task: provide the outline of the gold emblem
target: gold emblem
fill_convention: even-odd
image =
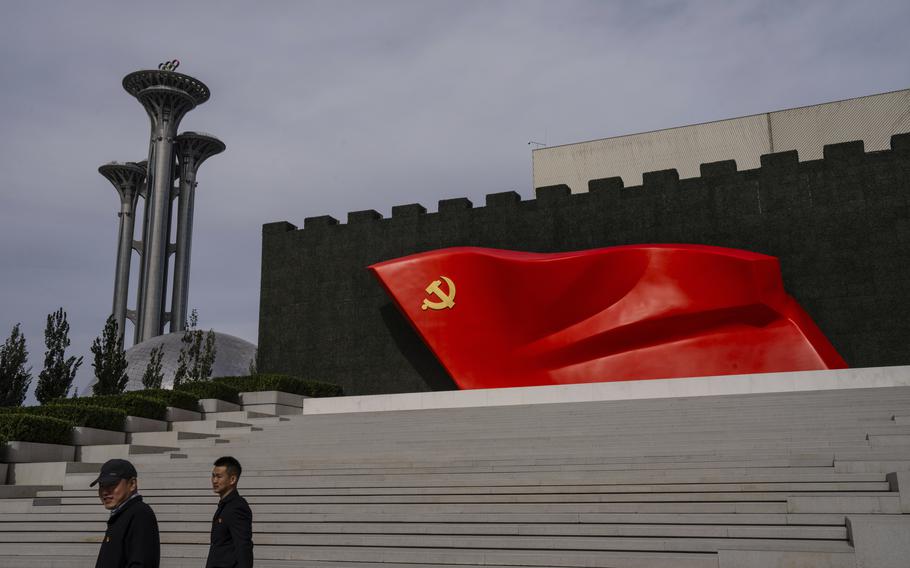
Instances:
[[[421,308],[423,310],[431,309],[434,310],[440,310],[448,308],[453,308],[455,304],[454,300],[456,292],[456,288],[454,282],[445,276],[440,276],[444,280],[448,287],[448,293],[443,292],[441,288],[442,281],[438,280],[434,280],[425,290],[427,294],[434,295],[441,301],[435,302],[428,299],[424,299]]]

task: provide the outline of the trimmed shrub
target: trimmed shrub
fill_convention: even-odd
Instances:
[[[15,441],[69,445],[71,441],[72,423],[62,419],[23,413],[11,413],[7,414],[0,414],[0,442]]]
[[[191,394],[199,399],[217,399],[234,403],[239,403],[239,390],[226,384],[220,382],[206,381],[196,381],[194,382],[184,383],[176,387],[175,390],[185,392]]]
[[[76,404],[82,406],[98,406],[122,410],[128,415],[157,420],[165,420],[167,404],[160,399],[141,395],[131,392],[118,395],[87,397],[65,400],[67,405]]]
[[[278,391],[312,397],[330,397],[343,395],[342,387],[331,383],[297,378],[292,376],[276,374],[256,374],[249,376],[221,377],[212,379],[216,382],[229,385],[243,392]]]
[[[134,392],[138,395],[161,400],[168,406],[193,411],[198,411],[198,397],[188,392],[179,390],[159,389],[148,389]]]
[[[39,406],[23,407],[8,407],[0,408],[0,414],[26,414],[36,416],[45,416],[65,420],[73,426],[80,426],[117,431],[123,431],[126,412],[115,408],[78,404],[68,404],[61,402]]]

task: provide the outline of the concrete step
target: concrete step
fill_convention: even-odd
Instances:
[[[884,494],[860,495],[830,495],[794,496],[788,498],[788,512],[795,513],[829,513],[858,514],[901,514],[900,494],[895,492]]]
[[[165,432],[151,432],[130,434],[130,443],[135,444],[154,446],[175,447],[180,447],[188,441],[193,440],[209,440],[212,444],[214,439],[218,438],[219,434],[212,434],[188,431],[167,431]]]
[[[37,485],[60,486],[64,484],[67,474],[90,473],[95,473],[99,471],[101,464],[88,462],[43,462],[16,464],[10,464],[9,473],[7,481],[11,484],[22,485]]]
[[[844,568],[857,568],[856,555],[852,552],[807,552],[785,551],[747,550],[719,550],[718,555],[718,568]]]
[[[268,533],[256,532],[256,547],[283,546],[307,547],[326,546],[343,547],[432,548],[495,550],[510,549],[544,551],[562,550],[694,552],[715,552],[724,549],[820,551],[824,552],[853,552],[846,540],[799,540],[758,538],[662,537],[648,538],[625,536],[540,536],[505,535],[487,536],[483,535],[387,534],[346,534]],[[50,535],[43,532],[0,532],[0,542],[12,548],[25,543],[99,543],[105,532],[97,532],[57,532]],[[161,544],[186,544],[209,545],[210,531],[196,533],[180,532],[173,533],[161,532]]]
[[[733,456],[728,459],[687,457],[687,461],[666,457],[649,460],[642,458],[637,460],[619,459],[598,462],[592,459],[589,463],[576,463],[550,464],[551,460],[543,460],[539,463],[503,463],[498,460],[486,461],[477,460],[468,465],[453,463],[449,466],[429,464],[392,463],[370,464],[364,463],[343,465],[328,463],[321,466],[308,460],[289,457],[279,460],[268,460],[249,466],[249,471],[290,471],[299,475],[328,474],[332,475],[361,473],[380,474],[423,473],[462,473],[495,472],[499,473],[589,471],[707,469],[754,468],[831,467],[834,463],[833,453],[816,456],[799,456],[775,458],[770,457],[751,460],[740,460]],[[148,466],[144,472],[205,471],[210,465],[210,460],[189,459],[179,467],[171,464],[164,466]],[[232,441],[232,447],[237,447],[236,443]]]
[[[102,463],[110,459],[117,458],[131,459],[137,456],[145,454],[158,454],[169,451],[174,451],[180,448],[164,446],[135,444],[119,444],[112,445],[83,446],[77,449],[77,457],[79,461]]]
[[[339,505],[356,504],[436,504],[549,503],[643,503],[659,502],[663,503],[740,502],[782,502],[803,497],[871,497],[892,496],[896,494],[871,492],[853,493],[844,491],[833,493],[794,493],[790,492],[778,493],[747,492],[707,493],[696,492],[682,493],[662,493],[658,492],[638,493],[568,494],[501,494],[497,495],[481,494],[462,495],[414,494],[366,495],[256,495],[244,494],[250,505],[267,506],[273,504],[335,504]],[[172,503],[178,501],[185,503],[205,503],[211,499],[198,488],[192,495],[161,492],[155,493],[144,491],[147,503]],[[95,501],[97,497],[90,495],[57,497],[62,505],[76,505]]]
[[[351,534],[476,535],[523,536],[612,536],[698,538],[751,538],[774,539],[847,540],[846,526],[795,526],[675,524],[665,525],[632,524],[526,523],[429,523],[421,522],[399,523],[357,523],[256,522],[256,534]],[[41,533],[53,542],[55,533],[80,533],[104,530],[104,523],[98,522],[91,527],[82,522],[34,522],[0,523],[0,534]],[[211,519],[207,522],[172,522],[158,521],[161,532],[209,534],[211,528]],[[12,542],[13,536],[0,537],[3,542]]]
[[[240,411],[243,408],[238,404],[232,403],[216,399],[199,399],[199,410],[204,414],[220,412]]]
[[[720,485],[727,485],[728,490],[738,491],[799,490],[799,484],[833,483],[838,484],[857,484],[850,489],[871,490],[884,487],[885,475],[877,473],[837,473],[831,468],[764,468],[734,469],[696,469],[664,471],[549,472],[440,474],[356,475],[293,475],[285,470],[274,475],[262,474],[244,478],[244,488],[292,488],[373,487],[379,488],[402,487],[489,487],[552,486],[557,488],[568,486],[600,486],[602,492],[606,486],[617,486],[621,491],[634,492],[661,491],[664,486],[688,485],[692,491],[713,491]],[[183,479],[194,480],[200,473],[183,471],[170,474],[141,472],[146,489],[175,487]],[[195,454],[211,452],[207,447],[192,450]],[[237,457],[242,461],[250,457],[238,452]]]
[[[165,421],[169,422],[180,421],[200,420],[204,417],[201,412],[188,410],[172,407],[167,407],[167,411]]]
[[[380,562],[382,566],[419,566],[423,564],[465,566],[477,565],[490,566],[578,567],[609,566],[616,568],[717,568],[717,554],[617,551],[482,550],[456,550],[448,548],[388,548],[364,547],[344,548],[327,546],[297,547],[256,545],[256,566],[272,560],[284,561],[284,567],[291,560],[293,566],[349,566]],[[43,557],[48,562],[56,562],[55,557],[63,556],[67,562],[90,562],[94,565],[98,545],[94,543],[38,544],[23,543],[15,547],[15,555],[9,554],[0,557],[0,565],[12,567],[32,556]],[[205,559],[207,547],[200,545],[173,545],[162,545],[162,566],[196,566]],[[70,564],[67,566],[81,566],[84,564]]]
[[[255,424],[277,424],[286,422],[290,419],[273,414],[262,412],[245,410],[243,411],[232,411],[226,412],[206,413],[205,420],[218,420],[242,423]]]
[[[611,513],[543,512],[535,511],[523,513],[495,512],[474,513],[470,512],[441,512],[423,511],[418,518],[411,512],[389,512],[381,510],[344,512],[270,512],[256,508],[256,522],[293,523],[354,523],[358,522],[397,523],[423,522],[432,523],[503,523],[507,524],[524,523],[550,523],[631,524],[760,525],[845,526],[845,514],[727,513]],[[105,523],[109,515],[99,507],[93,511],[77,512],[48,512],[45,507],[29,507],[26,511],[11,513],[7,521],[15,531],[15,523],[90,522]],[[181,511],[177,508],[167,512],[156,506],[156,515],[160,522],[211,522],[212,510]],[[33,505],[32,500],[21,500]]]
[[[243,494],[248,500],[263,497],[271,497],[276,499],[299,498],[356,500],[361,499],[385,500],[394,499],[420,500],[427,499],[478,500],[512,500],[516,498],[539,501],[558,499],[581,500],[643,495],[659,495],[662,499],[679,500],[708,498],[718,500],[768,496],[778,499],[791,495],[811,495],[817,492],[863,494],[892,491],[892,487],[887,480],[879,482],[824,482],[748,484],[737,483],[693,484],[665,484],[543,485],[448,486],[425,483],[420,485],[377,487],[359,486],[355,478],[348,484],[323,487],[311,487],[304,482],[291,486],[244,487]],[[143,495],[150,496],[190,497],[198,495],[199,480],[208,480],[208,472],[203,471],[192,475],[175,475],[173,485],[161,484],[158,478],[144,477]],[[59,493],[68,497],[95,496],[93,491],[68,489]]]
[[[0,500],[5,499],[23,499],[36,496],[39,492],[59,489],[59,486],[43,485],[0,485]]]
[[[216,434],[223,431],[240,432],[248,432],[252,431],[252,425],[248,423],[223,420],[206,420],[197,421],[181,421],[170,423],[169,430],[174,431],[192,432],[199,433]]]
[[[254,514],[289,513],[351,513],[360,512],[364,514],[387,513],[404,513],[416,515],[439,512],[446,513],[531,513],[535,514],[556,513],[718,513],[774,513],[783,514],[788,512],[788,504],[784,502],[620,502],[616,503],[428,503],[402,504],[284,504],[280,503],[264,505],[261,510],[254,506]],[[189,513],[212,513],[211,505],[176,502],[156,504],[155,510],[164,513],[182,512]],[[97,505],[77,505],[43,506],[42,511],[48,513],[94,513]],[[795,511],[791,512],[822,512],[841,513],[842,511]]]

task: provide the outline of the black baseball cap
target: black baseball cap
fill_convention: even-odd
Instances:
[[[90,485],[91,488],[100,483],[102,487],[117,484],[122,478],[127,480],[138,477],[136,469],[129,461],[121,459],[111,459],[104,463],[101,468],[98,478],[93,481]]]

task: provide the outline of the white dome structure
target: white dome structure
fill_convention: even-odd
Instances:
[[[126,357],[128,364],[127,372],[129,379],[126,390],[142,390],[142,377],[148,365],[150,352],[156,347],[163,346],[162,369],[163,377],[162,388],[171,388],[176,370],[179,354],[182,347],[183,332],[176,332],[151,338],[126,350]],[[256,345],[235,336],[215,331],[215,340],[216,354],[212,377],[248,375],[251,361],[256,357]]]

